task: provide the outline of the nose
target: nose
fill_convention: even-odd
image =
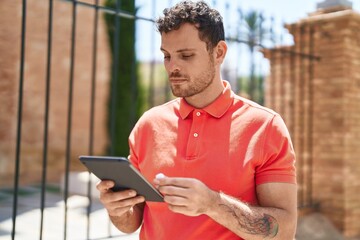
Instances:
[[[175,59],[170,59],[168,63],[168,67],[167,68],[170,73],[173,72],[180,72],[180,66],[177,61],[173,60]]]

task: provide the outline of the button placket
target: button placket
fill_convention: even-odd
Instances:
[[[204,113],[199,110],[194,110],[192,119],[192,125],[190,131],[189,139],[188,141],[186,155],[188,159],[192,159],[196,157],[197,157],[200,138],[202,127],[203,129],[204,119]]]
[[[196,139],[199,135],[198,131],[200,130],[198,128],[193,134],[193,135]],[[203,114],[199,111],[196,111],[195,114],[198,118],[199,117]],[[202,122],[199,120],[195,120],[195,122]]]

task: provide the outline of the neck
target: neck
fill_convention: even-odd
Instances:
[[[207,87],[204,91],[200,93],[190,97],[185,97],[186,102],[196,108],[200,109],[205,107],[212,103],[214,101],[220,96],[224,89],[224,87],[221,79],[219,77],[218,79],[214,79],[213,83]]]

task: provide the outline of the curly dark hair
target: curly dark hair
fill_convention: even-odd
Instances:
[[[222,16],[220,14],[217,10],[210,8],[208,4],[203,1],[194,2],[185,0],[178,3],[173,7],[164,9],[163,14],[165,16],[158,18],[156,22],[158,31],[161,33],[167,33],[173,30],[179,29],[183,23],[190,23],[195,25],[199,31],[199,38],[206,43],[208,52],[212,52],[212,50],[218,43],[220,41],[225,39],[224,29]]]

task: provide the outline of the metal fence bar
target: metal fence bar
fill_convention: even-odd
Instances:
[[[110,127],[111,135],[110,154],[112,157],[115,153],[115,149],[114,147],[115,143],[116,125],[115,125],[117,114],[116,115],[117,107],[116,105],[117,101],[117,90],[119,69],[117,67],[119,64],[119,51],[120,29],[120,19],[119,17],[115,17],[114,22],[115,20],[115,32],[113,38],[113,47],[114,45],[113,54],[113,64],[111,84],[112,88],[111,97],[112,104],[111,105],[111,118]],[[116,13],[119,13],[121,6],[121,0],[117,0],[119,1],[116,1]],[[108,225],[108,235],[110,238],[111,234],[111,223],[109,220]],[[114,15],[118,16],[118,14]]]
[[[13,200],[12,223],[12,229],[11,236],[12,240],[16,239],[15,238],[16,228],[17,204],[18,206],[18,195],[19,179],[20,161],[21,139],[22,121],[23,99],[23,85],[24,81],[25,53],[26,23],[27,0],[22,0],[22,15],[21,36],[20,59],[20,69],[18,97],[18,108],[17,131],[16,151],[15,164],[15,170],[14,193]]]
[[[42,239],[43,231],[44,214],[45,202],[45,191],[46,187],[47,169],[47,161],[48,139],[48,135],[49,113],[50,91],[51,78],[50,73],[51,75],[51,59],[52,37],[52,33],[53,11],[53,0],[49,0],[49,4],[48,27],[48,40],[47,59],[46,82],[45,102],[44,131],[43,155],[42,177],[41,188],[41,207],[40,212],[41,210],[40,231],[40,239]]]
[[[71,159],[71,145],[72,123],[72,119],[73,97],[73,91],[74,75],[75,57],[76,23],[76,17],[77,3],[78,2],[74,1],[72,11],[72,26],[71,39],[70,62],[70,66],[69,87],[68,108],[67,131],[66,155],[65,170],[65,180],[64,201],[65,205],[64,214],[64,240],[68,239],[67,238],[67,218],[68,208],[67,203],[69,191],[68,186],[69,188],[69,175]]]
[[[271,72],[272,84],[269,84],[268,88],[270,89],[269,91],[272,97],[271,98],[270,106],[271,108],[275,108],[276,106],[276,100],[274,96],[276,96],[276,90],[277,76],[276,69],[272,69],[271,67]],[[270,37],[275,50],[276,48],[276,44],[275,33],[273,28],[274,24],[274,18],[271,18],[272,24],[271,23],[270,34],[271,35]],[[272,61],[272,65],[275,66],[277,65],[277,52],[276,50],[269,53],[271,54],[270,58]]]
[[[146,21],[155,22],[155,20],[154,19],[138,16],[136,15],[120,9],[116,10],[115,10],[111,8],[99,5],[96,6],[96,5],[76,0],[61,0],[61,1],[73,3],[75,2],[80,6],[93,8],[97,8],[98,10],[103,12],[106,13],[118,16],[118,17],[136,20],[142,20]],[[122,0],[117,0],[117,2],[120,1]]]
[[[95,113],[96,85],[96,74],[97,52],[97,48],[98,36],[97,38],[98,28],[99,12],[98,8],[99,0],[95,0],[94,15],[94,21],[93,38],[92,61],[92,74],[91,81],[90,112],[90,118],[89,141],[89,155],[93,155],[94,139],[94,123]],[[87,239],[90,239],[90,228],[91,218],[90,216],[92,208],[92,185],[91,174],[89,171],[89,178],[87,186],[87,197],[89,202],[87,209],[87,227],[86,229]]]
[[[308,59],[312,59],[314,61],[316,60],[317,61],[321,60],[321,57],[317,55],[311,55],[307,53],[302,52],[294,50],[289,50],[283,49],[279,50],[275,49],[274,51],[281,51],[285,53],[292,54],[300,58]]]
[[[153,53],[153,57],[150,64],[150,74],[149,91],[148,100],[150,108],[151,106],[152,108],[155,104],[154,95],[155,97],[154,91],[155,79],[155,56],[154,58],[155,53]],[[153,50],[155,46],[155,38],[154,31],[152,31],[150,39],[151,42],[150,45]],[[152,16],[155,16],[156,12],[156,0],[152,0]]]
[[[115,127],[116,111],[116,105],[117,93],[116,89],[117,89],[119,69],[117,67],[119,63],[119,58],[118,54],[119,50],[120,28],[120,18],[116,17],[115,16],[114,22],[115,20],[115,32],[113,38],[113,47],[114,45],[113,54],[112,76],[111,83],[111,88],[112,86],[111,98],[112,103],[111,114],[111,120],[110,124],[111,134],[110,155],[112,156],[114,155],[115,133],[116,135],[115,131],[116,125]],[[121,0],[119,0],[116,4],[116,11],[120,10],[121,4]]]
[[[136,65],[137,65],[136,61],[136,57],[134,53],[131,70],[131,91],[132,99],[131,103],[130,114],[129,129],[132,129],[136,123],[137,119],[137,110],[136,112],[138,102],[137,98],[138,94],[137,87]],[[134,41],[136,42],[136,35],[135,33]],[[135,52],[135,49],[132,50]]]
[[[292,75],[293,79],[293,84],[294,92],[293,90],[294,98],[294,125],[293,129],[294,137],[294,144],[295,150],[298,154],[297,155],[297,177],[299,185],[298,196],[298,206],[302,206],[303,202],[302,201],[302,191],[303,191],[301,183],[303,182],[303,175],[302,170],[303,164],[301,160],[301,156],[300,152],[301,150],[300,137],[301,133],[298,128],[294,127],[300,125],[300,120],[299,113],[301,108],[299,103],[300,99],[300,87],[301,83],[300,76],[301,69],[300,68],[300,55],[294,54],[300,52],[302,42],[301,39],[301,33],[298,27],[293,26],[294,28],[293,34],[295,40],[298,40],[297,44],[293,46],[294,53],[293,56],[293,71]]]
[[[304,87],[304,83],[305,77],[303,69],[304,69],[304,58],[300,57],[299,58],[299,82],[298,80],[299,88],[299,101],[301,101],[299,105],[299,124],[301,130],[302,128],[303,130],[305,126],[304,107],[304,98],[303,98],[305,91]],[[300,183],[303,187],[304,186],[305,178],[306,174],[305,176],[304,166],[306,166],[303,152],[305,148],[305,140],[304,131],[300,130],[299,135],[300,135],[298,148],[299,156],[300,168],[298,172],[302,174],[299,174]],[[304,46],[305,48],[304,39],[304,35],[305,31],[304,26],[301,26],[300,29],[299,44],[299,48],[300,52],[304,52]],[[300,192],[300,206],[304,206],[305,202],[304,195],[304,188],[302,188]]]
[[[308,92],[309,90],[309,103],[308,126],[308,143],[309,159],[308,161],[309,165],[309,169],[307,179],[308,177],[307,194],[307,202],[309,206],[313,205],[312,188],[312,184],[313,162],[313,124],[314,110],[313,106],[314,96],[314,61],[311,57],[309,60],[310,62],[308,71],[309,73]],[[314,55],[315,28],[314,25],[310,25],[309,44],[309,53],[310,55]]]
[[[295,54],[292,52],[295,52],[295,45],[294,43],[291,47],[289,59],[289,69],[290,87],[290,96],[292,96],[296,97],[295,92],[295,86],[296,82],[295,77]],[[290,124],[289,129],[291,134],[292,133],[293,134],[295,130],[295,105],[295,98],[290,104],[290,117],[289,115],[290,120]],[[294,33],[295,27],[294,29],[294,25],[291,25],[291,27],[290,32]]]
[[[258,100],[261,105],[264,105],[264,94],[262,94],[262,98],[260,97],[262,92],[263,93],[264,93],[263,88],[264,90],[264,75],[262,72],[263,68],[262,64],[262,60],[259,60],[258,67],[259,65],[258,70],[259,74],[258,75],[258,86],[256,91],[258,94]],[[262,47],[264,45],[263,43],[264,37],[264,33],[266,30],[264,27],[264,22],[265,20],[262,14],[260,14],[259,19],[260,17],[259,27],[258,32],[259,30],[259,43]]]
[[[279,82],[280,84],[279,88],[280,95],[283,100],[282,103],[280,100],[279,104],[279,108],[278,108],[281,114],[285,115],[285,108],[286,110],[285,102],[286,98],[284,98],[285,94],[286,94],[285,89],[285,81],[286,83],[285,76],[285,72],[286,68],[284,68],[281,72],[280,70],[279,78]],[[283,52],[285,51],[280,51],[280,63],[283,67],[285,63],[286,53]]]

